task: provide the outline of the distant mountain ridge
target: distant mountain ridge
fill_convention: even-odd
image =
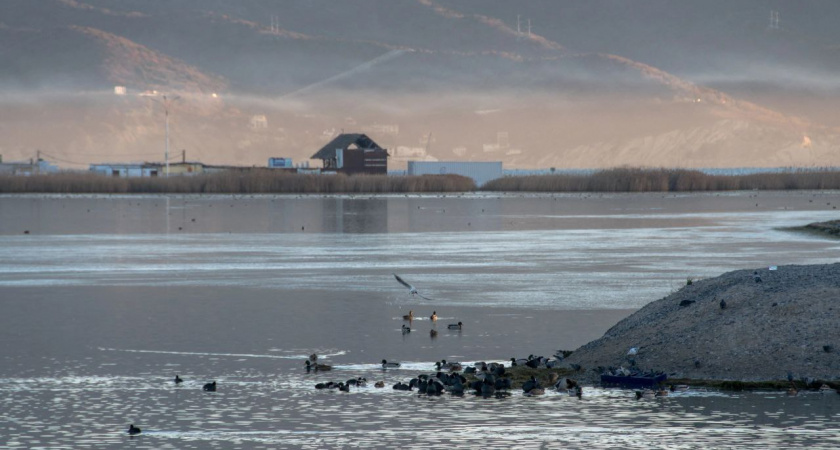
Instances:
[[[651,64],[608,51],[610,44],[587,29],[604,30],[602,25],[584,19],[619,15],[623,4],[605,1],[588,4],[536,1],[513,7],[509,2],[424,0],[396,3],[377,0],[272,2],[260,0],[237,2],[185,0],[178,2],[71,0],[32,2],[13,0],[0,5],[0,39],[11,44],[0,50],[0,92],[14,92],[4,106],[16,110],[16,121],[0,120],[0,131],[15,126],[15,137],[0,143],[0,151],[8,158],[25,157],[37,148],[80,164],[102,154],[124,157],[145,154],[160,146],[160,118],[151,102],[102,97],[95,102],[77,92],[110,92],[113,85],[126,85],[132,95],[148,90],[186,94],[173,114],[173,139],[194,156],[218,163],[262,164],[269,155],[305,159],[339,130],[365,131],[387,148],[405,147],[438,159],[501,160],[510,166],[602,167],[616,165],[665,165],[715,167],[731,165],[840,164],[829,150],[837,145],[840,118],[820,113],[837,93],[807,100],[815,114],[805,118],[756,103],[754,91],[743,90],[748,98],[701,85]],[[628,12],[625,21],[642,21],[646,13],[689,22],[693,14],[706,17],[716,8],[726,12],[728,22],[743,20],[745,30],[723,31],[738,38],[766,32],[751,21],[769,6],[752,0],[731,6],[715,1],[708,7],[639,2],[640,13]],[[783,30],[765,36],[814,53],[809,57],[786,49],[781,56],[819,71],[831,69],[832,41],[840,34],[815,26],[820,35],[809,40],[785,38],[795,33]],[[662,54],[665,65],[675,67],[672,48],[706,48],[700,39],[669,43],[668,38],[679,35],[652,16],[648,25],[662,33],[661,52],[634,52],[646,58]],[[620,41],[643,41],[647,31],[616,22],[628,32]],[[798,94],[774,94],[767,97],[777,106]],[[574,36],[573,31],[590,38],[575,37],[581,49],[556,39]],[[813,2],[816,18],[819,8],[840,12],[836,6]],[[45,110],[31,107],[34,98],[53,106]],[[767,62],[780,55],[756,55],[748,58]],[[732,50],[743,54],[749,43],[739,42]],[[48,91],[77,94],[49,98]],[[704,58],[717,65],[723,53]],[[527,19],[538,23],[529,33]],[[545,27],[555,21],[564,27]],[[612,46],[628,49],[618,41]]]

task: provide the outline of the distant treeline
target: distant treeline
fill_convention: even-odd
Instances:
[[[325,175],[291,174],[267,169],[247,172],[234,171],[187,176],[155,177],[114,177],[90,173],[64,173],[24,176],[0,175],[0,193],[159,193],[204,194],[317,193],[324,194],[355,193],[395,193],[466,192],[479,190],[472,179],[456,175],[393,176],[379,175]],[[784,172],[743,175],[709,175],[696,170],[670,169],[616,168],[583,175],[560,174],[505,177],[487,182],[481,191],[575,192],[678,192],[691,191],[840,189],[840,170],[793,170]]]
[[[840,189],[840,172],[832,170],[792,170],[787,172],[769,173],[761,173],[746,175],[709,175],[696,170],[672,169],[616,168],[583,175],[560,174],[505,177],[488,182],[481,189],[485,191],[571,192],[660,192],[758,190]]]
[[[472,179],[456,175],[394,176],[378,175],[325,175],[291,174],[267,169],[247,172],[234,171],[186,176],[154,177],[114,177],[90,173],[64,173],[24,176],[0,175],[0,193],[168,193],[191,194],[251,194],[274,193],[391,193],[460,192],[477,190]]]

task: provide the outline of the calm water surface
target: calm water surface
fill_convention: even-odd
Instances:
[[[635,401],[631,391],[586,388],[583,400],[553,393],[537,399],[516,395],[505,400],[449,397],[428,398],[389,389],[361,388],[349,393],[315,391],[316,382],[363,376],[391,384],[431,370],[435,360],[491,361],[571,349],[598,337],[632,311],[679,288],[687,278],[712,277],[729,270],[772,265],[836,262],[839,242],[781,230],[785,227],[837,218],[838,194],[821,192],[653,195],[297,197],[69,196],[0,196],[0,448],[283,448],[370,447],[444,448],[453,446],[549,448],[618,447],[677,448],[840,447],[840,395],[807,394],[789,398],[776,392],[735,394],[695,390],[654,401]],[[306,375],[301,360],[315,351],[335,370]],[[392,277],[398,273],[433,300],[413,299]],[[401,335],[402,315],[412,309],[417,315],[411,335]],[[383,359],[403,361],[403,368],[382,372],[377,363]],[[431,311],[439,315],[437,339],[429,336]],[[123,431],[132,422],[145,431],[131,439]],[[201,392],[201,384],[218,381],[218,393]],[[462,332],[446,331],[446,323],[464,322]],[[177,387],[170,381],[176,372],[188,381]]]

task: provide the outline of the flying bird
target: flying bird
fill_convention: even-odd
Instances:
[[[400,277],[396,274],[394,273],[393,275],[398,282],[409,289],[409,293],[413,296],[414,295],[416,295],[426,300],[432,300],[420,294],[419,294],[418,290],[413,286],[405,281]]]

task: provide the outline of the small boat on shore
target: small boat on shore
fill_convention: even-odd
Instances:
[[[605,374],[601,374],[601,385],[605,387],[636,388],[655,387],[667,380],[667,375],[664,373],[654,373],[650,374],[613,375]]]

